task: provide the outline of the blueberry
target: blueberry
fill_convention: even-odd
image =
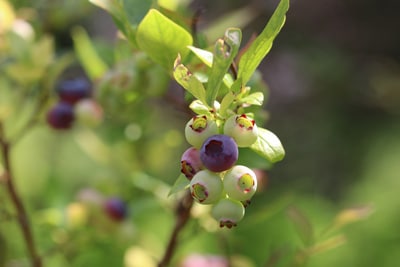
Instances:
[[[68,129],[72,127],[72,123],[74,122],[75,118],[73,107],[68,103],[64,102],[59,102],[49,110],[47,114],[47,121],[50,126],[55,129]]]
[[[239,147],[246,147],[250,146],[257,140],[258,136],[258,128],[253,119],[249,118],[244,114],[240,115],[234,115],[228,118],[225,123],[224,128],[224,134],[228,135],[233,137]]]
[[[244,206],[243,206],[241,202],[228,198],[224,198],[226,199],[221,199],[217,204],[213,205],[211,212],[212,217],[220,223],[220,227],[222,227],[226,226],[227,228],[231,228],[237,225],[238,222],[243,219],[245,212]]]
[[[204,166],[208,169],[214,172],[219,172],[227,170],[231,168],[236,162],[238,158],[238,147],[234,139],[229,136],[225,135],[213,135],[207,139],[203,144],[200,150],[200,158]]]
[[[206,170],[202,170],[196,173],[190,183],[190,189],[192,197],[198,202],[202,204],[212,204],[217,202],[221,198],[223,191],[223,186],[222,181],[219,174]]]
[[[209,137],[218,133],[218,127],[215,121],[208,118],[204,115],[196,115],[192,119],[188,121],[185,127],[185,136],[188,143],[194,147],[199,149],[205,140]]]
[[[63,80],[59,83],[57,89],[59,96],[62,101],[67,102],[73,105],[80,100],[84,98],[87,98],[91,96],[91,86],[90,82],[86,79],[81,77],[77,77],[75,78]]]
[[[255,173],[249,168],[245,166],[241,165],[236,165],[230,169],[226,172],[223,180],[224,188],[228,196],[233,199],[240,201],[248,202],[252,197],[255,193],[257,188],[257,179]]]
[[[104,209],[107,215],[112,219],[116,221],[121,221],[126,217],[127,213],[127,209],[126,205],[120,198],[116,197],[112,197],[112,198],[107,199],[104,204]]]
[[[196,173],[200,170],[203,169],[203,165],[200,159],[200,157],[199,150],[193,147],[191,147],[185,151],[182,155],[181,160],[181,171],[190,181]]]

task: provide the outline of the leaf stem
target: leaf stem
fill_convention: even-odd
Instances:
[[[175,226],[172,232],[166,249],[163,258],[159,261],[158,267],[167,267],[169,264],[172,258],[178,243],[178,236],[181,231],[190,219],[190,213],[193,203],[193,199],[189,191],[188,191],[177,206],[175,212],[176,217],[176,221]]]
[[[8,192],[11,200],[15,208],[17,215],[17,219],[26,244],[32,267],[42,267],[42,260],[37,251],[29,221],[27,213],[24,205],[17,191],[14,183],[14,179],[11,167],[10,152],[11,147],[10,143],[6,139],[4,132],[3,125],[0,121],[0,146],[2,158],[4,166],[3,178]]]

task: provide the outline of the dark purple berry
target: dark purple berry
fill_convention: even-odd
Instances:
[[[121,221],[126,217],[127,213],[127,208],[125,203],[120,199],[116,197],[114,197],[106,200],[104,204],[104,209],[107,215],[112,219],[116,221]]]
[[[75,118],[74,113],[73,107],[69,104],[64,102],[59,102],[49,110],[47,114],[47,121],[50,126],[55,129],[70,129]]]
[[[196,173],[200,170],[203,169],[203,165],[200,159],[200,157],[199,150],[193,147],[191,147],[184,152],[181,158],[181,171],[190,181]]]
[[[79,77],[77,78],[69,79],[61,81],[58,85],[58,92],[59,96],[62,101],[67,102],[73,105],[74,104],[80,100],[84,98],[87,98],[91,96],[91,85],[90,83],[87,79]]]
[[[229,136],[225,135],[214,135],[205,140],[200,150],[200,158],[204,166],[208,169],[214,172],[219,172],[227,170],[231,168],[236,162],[238,158],[238,147],[234,139]]]

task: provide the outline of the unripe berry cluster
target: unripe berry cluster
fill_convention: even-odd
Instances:
[[[195,201],[201,204],[208,204],[212,205],[211,216],[220,223],[220,227],[226,227],[231,228],[237,224],[244,216],[245,208],[256,191],[257,187],[257,181],[255,173],[248,167],[241,165],[235,165],[238,159],[239,155],[238,147],[247,147],[252,145],[258,138],[258,133],[255,121],[243,114],[241,115],[233,115],[220,124],[215,120],[205,115],[198,115],[189,120],[185,128],[185,135],[186,139],[192,146],[185,151],[181,158],[181,171],[190,181],[189,187],[191,194]]]
[[[94,126],[99,123],[102,119],[103,114],[101,106],[93,99],[91,97],[92,91],[90,82],[83,78],[75,78],[61,81],[57,86],[58,102],[48,110],[46,118],[48,123],[52,128],[59,130],[70,129],[76,120],[80,121],[86,125]]]

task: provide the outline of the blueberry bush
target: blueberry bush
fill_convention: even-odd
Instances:
[[[285,150],[279,138],[267,125],[269,116],[264,104],[268,96],[268,88],[258,67],[268,54],[285,23],[290,0],[280,0],[275,6],[261,31],[245,38],[240,27],[248,23],[245,8],[235,14],[222,17],[224,28],[212,24],[202,30],[198,25],[205,11],[188,7],[188,1],[118,0],[94,0],[63,3],[59,1],[49,2],[49,7],[17,1],[0,0],[0,184],[0,266],[125,266],[129,267],[166,266],[196,267],[211,266],[305,266],[313,256],[337,247],[346,241],[345,235],[339,231],[343,226],[370,216],[371,208],[367,206],[345,209],[336,214],[324,230],[317,234],[309,217],[293,204],[292,196],[273,194],[264,199],[268,170],[285,158]],[[117,32],[114,42],[106,44],[94,38],[80,23],[70,23],[101,9],[103,17],[111,18]],[[231,22],[230,16],[237,18],[235,25],[225,25]],[[284,219],[276,219],[275,214],[285,214]],[[68,37],[66,42],[59,35]]]

